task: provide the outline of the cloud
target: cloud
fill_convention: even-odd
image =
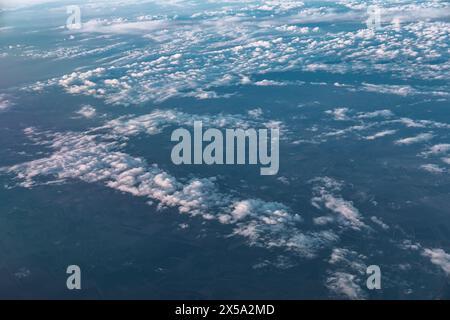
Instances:
[[[395,134],[398,131],[396,130],[385,130],[374,134],[373,135],[364,137],[364,139],[369,140],[374,140],[383,137]]]
[[[443,144],[438,144],[434,145],[431,147],[426,151],[422,152],[422,155],[426,157],[429,156],[434,156],[441,155],[445,154],[450,153],[450,144],[445,143]]]
[[[334,272],[327,278],[326,285],[329,290],[340,297],[344,297],[348,299],[355,300],[359,300],[364,299],[365,295],[361,288],[357,282],[356,276],[345,272]]]
[[[0,111],[2,111],[7,109],[13,104],[7,99],[6,95],[0,94]]]
[[[346,114],[349,110],[348,108],[335,108],[337,109],[325,111],[327,114],[335,116],[334,117],[334,119],[340,121],[349,119]]]
[[[255,198],[247,199],[240,199],[231,193],[220,192],[216,184],[216,178],[192,178],[186,181],[181,181],[155,165],[149,165],[142,159],[121,152],[120,148],[124,146],[124,140],[114,133],[100,134],[92,134],[98,130],[93,129],[89,134],[71,132],[61,133],[40,132],[31,128],[24,131],[35,143],[49,146],[54,152],[47,157],[0,169],[4,173],[15,174],[22,187],[30,188],[42,183],[63,182],[69,179],[78,179],[90,183],[101,183],[108,187],[139,197],[158,202],[158,209],[177,208],[180,213],[194,217],[200,217],[208,221],[212,220],[232,227],[232,235],[243,237],[250,245],[266,248],[276,248],[309,258],[314,257],[318,251],[330,246],[340,238],[333,231],[325,229],[312,231],[303,230],[302,217],[283,204]]]
[[[383,229],[385,230],[389,230],[390,229],[389,225],[388,225],[381,220],[381,218],[374,216],[371,217],[372,222],[373,222],[379,226]]]
[[[445,172],[445,169],[442,168],[437,165],[433,164],[424,164],[423,166],[422,164],[420,168],[428,172],[436,174],[440,174]]]
[[[112,21],[104,20],[90,20],[83,23],[82,28],[77,31],[81,32],[113,34],[136,34],[149,33],[155,30],[160,30],[166,28],[169,22],[165,20],[154,20],[142,21],[130,22],[124,19],[117,19]]]
[[[24,8],[26,7],[38,5],[57,2],[57,0],[2,0],[0,4],[0,9],[15,9]]]
[[[340,298],[345,298],[355,300],[364,299],[366,296],[361,287],[361,283],[365,278],[365,274],[367,266],[364,261],[368,258],[353,250],[345,248],[334,248],[328,261],[330,268],[327,272],[328,274],[325,285],[330,290],[332,294]]]
[[[362,113],[358,113],[358,114],[357,118],[364,119],[378,118],[379,117],[386,118],[390,118],[394,116],[393,112],[390,110],[385,109],[383,110],[378,110],[371,112]]]
[[[392,94],[396,95],[405,96],[411,95],[417,93],[416,89],[415,91],[411,86],[402,85],[404,86],[398,85],[380,85],[365,83],[363,83],[362,89],[369,92],[373,92],[387,94]]]
[[[355,271],[360,274],[364,274],[366,270],[366,264],[362,262],[367,258],[365,256],[360,254],[355,251],[343,248],[334,248],[331,254],[330,258],[328,262],[332,265],[351,269]]]
[[[263,114],[263,110],[260,108],[255,108],[257,109],[253,109],[248,111],[248,115],[252,118],[260,118]]]
[[[89,119],[95,117],[96,113],[96,109],[93,107],[89,105],[83,105],[81,109],[76,112],[78,114],[84,117]]]
[[[252,266],[253,269],[260,269],[269,267],[273,267],[278,269],[285,270],[289,269],[295,266],[297,264],[294,262],[288,257],[281,255],[280,255],[275,258],[277,259],[269,260],[267,259]]]
[[[400,119],[390,121],[393,123],[400,123],[406,126],[406,127],[419,128],[431,128],[446,129],[450,129],[450,125],[449,124],[435,121],[427,120],[416,120],[408,118],[400,118]]]
[[[283,82],[282,82],[271,80],[265,80],[267,79],[259,81],[258,81],[254,83],[256,86],[284,86],[288,84],[289,83]]]
[[[309,70],[313,72],[323,70],[332,73],[360,73],[365,75],[389,72],[394,79],[432,79],[448,83],[450,66],[445,48],[449,40],[449,26],[447,22],[429,21],[414,21],[402,26],[401,31],[395,32],[388,28],[375,32],[365,29],[364,23],[349,30],[335,26],[318,30],[308,26],[298,26],[296,22],[300,17],[317,21],[338,19],[344,21],[351,17],[361,19],[361,12],[350,6],[337,11],[334,3],[317,4],[313,2],[306,2],[299,6],[299,2],[289,5],[267,1],[258,5],[244,1],[207,4],[201,5],[196,2],[181,5],[177,2],[170,14],[133,17],[119,6],[114,18],[87,21],[77,35],[78,44],[55,48],[37,48],[33,50],[18,50],[18,54],[26,57],[69,59],[84,56],[96,57],[100,52],[91,49],[93,45],[97,46],[99,38],[90,34],[106,34],[100,41],[111,44],[114,40],[122,44],[117,48],[109,48],[99,62],[106,72],[100,76],[93,74],[80,83],[76,78],[73,84],[50,80],[44,85],[62,85],[69,93],[90,95],[104,99],[107,103],[125,105],[144,103],[150,101],[159,102],[175,97],[193,96],[199,99],[216,98],[214,86],[237,86],[243,83],[250,83],[253,76],[276,72]],[[422,88],[405,85],[379,84],[364,83],[355,89],[402,96],[422,94],[443,96],[448,92],[447,85]],[[427,3],[420,5],[421,12],[433,9],[436,13],[446,11],[449,5],[442,2],[433,4]],[[254,83],[257,85],[284,85],[296,82],[263,79]],[[413,10],[405,4],[396,3],[398,11]],[[183,12],[186,5],[191,19],[175,13]],[[118,80],[117,86],[103,81],[109,78]],[[135,36],[151,41],[141,41],[137,47]],[[305,25],[307,20],[297,22]]]
[[[261,112],[256,118],[254,112],[251,114],[225,114],[223,113],[212,115],[207,114],[203,115],[190,114],[174,109],[167,109],[163,110],[157,109],[148,114],[136,117],[130,116],[126,116],[107,122],[103,127],[111,130],[115,133],[122,136],[132,136],[144,133],[151,135],[159,134],[166,128],[172,126],[182,126],[193,127],[195,121],[200,121],[204,127],[221,128],[237,128],[246,129],[252,127],[268,127],[272,124],[270,122],[262,123]],[[277,125],[282,127],[282,122]]]
[[[432,133],[423,133],[416,136],[406,138],[395,141],[395,144],[400,145],[409,145],[424,142],[431,140],[434,136]]]
[[[311,181],[314,185],[313,188],[314,196],[311,201],[313,206],[319,209],[326,209],[338,215],[339,221],[344,225],[356,230],[360,230],[363,228],[367,227],[363,222],[359,210],[355,207],[351,201],[344,200],[338,193],[342,190],[344,184],[328,177],[319,177],[321,178],[316,178]]]
[[[429,258],[433,264],[437,265],[438,266],[449,276],[450,276],[450,254],[447,254],[444,250],[440,249],[430,249],[428,248],[423,251],[422,255]]]

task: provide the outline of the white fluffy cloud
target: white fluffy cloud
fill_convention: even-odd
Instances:
[[[312,179],[314,195],[311,201],[314,206],[319,209],[326,209],[337,215],[340,222],[344,225],[356,230],[360,230],[366,226],[362,220],[361,214],[351,201],[344,200],[339,193],[343,187],[342,183],[328,177],[321,177],[313,180]]]
[[[95,117],[96,113],[96,109],[92,106],[88,105],[85,105],[81,107],[81,109],[76,112],[78,114],[86,118],[91,118]]]
[[[357,282],[356,276],[345,272],[334,272],[327,278],[326,285],[331,292],[340,297],[341,297],[353,300],[359,300],[364,299],[364,294],[360,286]]]
[[[367,296],[362,289],[362,285],[365,281],[365,274],[367,266],[364,261],[368,258],[352,250],[344,248],[333,248],[329,261],[328,261],[330,269],[328,272],[328,276],[325,284],[332,294],[340,298],[353,299],[351,300],[363,299]]]
[[[373,140],[387,136],[395,134],[398,131],[396,130],[383,130],[385,131],[381,131],[369,136],[366,136],[365,139],[368,140]]]
[[[93,74],[83,79],[70,74],[47,82],[43,85],[62,85],[68,92],[100,97],[113,104],[138,104],[150,101],[160,101],[179,96],[194,96],[200,99],[217,97],[213,90],[214,86],[249,84],[268,86],[284,85],[288,82],[268,79],[250,82],[253,75],[292,70],[325,71],[333,73],[359,72],[366,74],[375,74],[389,72],[395,77],[403,79],[428,79],[449,80],[450,66],[446,49],[450,36],[450,25],[444,21],[433,21],[448,10],[448,4],[426,2],[417,7],[410,3],[383,3],[391,14],[394,7],[397,12],[427,12],[426,17],[415,15],[420,21],[408,21],[395,33],[389,25],[377,32],[367,30],[364,21],[352,31],[337,29],[324,31],[320,28],[296,25],[314,21],[346,21],[349,17],[361,19],[361,10],[367,9],[364,3],[361,8],[350,6],[338,13],[334,4],[308,2],[292,4],[270,1],[237,1],[214,4],[214,10],[210,10],[208,4],[196,1],[181,4],[171,2],[173,15],[129,16],[123,11],[123,17],[116,17],[122,13],[120,5],[114,18],[88,20],[76,34],[77,44],[64,47],[18,50],[15,54],[27,57],[69,59],[87,55],[94,56],[102,52],[107,56],[99,62],[106,71],[104,75]],[[357,90],[404,96],[422,93],[420,89],[407,85],[394,85],[362,83]],[[448,89],[445,85],[438,89],[427,90],[428,94],[448,95]],[[181,19],[176,11],[191,13],[191,19]],[[148,41],[139,46],[135,46],[135,37],[143,37]],[[114,74],[117,84],[113,85],[105,81],[110,74]],[[97,45],[99,33],[105,35],[101,38],[102,46]]]
[[[201,115],[190,114],[174,109],[169,109],[161,110],[157,109],[148,114],[136,117],[130,116],[125,116],[108,122],[103,126],[122,136],[132,136],[141,133],[152,135],[160,133],[165,128],[172,126],[185,126],[192,127],[195,121],[201,121],[204,127],[225,128],[240,128],[245,129],[251,127],[260,127],[264,125],[259,121],[255,121],[255,117],[249,115],[231,114]],[[260,118],[258,120],[264,120]]]
[[[400,139],[396,141],[395,140],[395,144],[400,145],[407,145],[419,143],[428,141],[432,139],[434,135],[431,133],[423,133],[416,136]]]
[[[55,151],[47,157],[1,169],[5,173],[15,174],[21,186],[30,188],[46,180],[63,182],[68,179],[78,179],[91,183],[101,183],[108,187],[139,197],[143,197],[157,201],[159,209],[171,207],[177,208],[180,213],[215,221],[231,226],[234,234],[246,238],[251,245],[286,250],[305,257],[314,257],[319,250],[330,246],[339,239],[338,235],[327,229],[312,231],[303,230],[302,219],[299,213],[293,212],[285,205],[260,199],[240,199],[230,194],[219,192],[214,178],[192,178],[184,183],[155,165],[148,165],[143,159],[134,157],[120,151],[123,141],[117,133],[101,135],[70,132],[60,133],[39,132],[31,128],[24,131],[35,143],[47,145]],[[109,128],[105,126],[98,129]]]
[[[440,267],[446,274],[450,276],[450,254],[448,254],[442,249],[431,249],[427,248],[423,250],[423,255],[431,260],[432,263]]]
[[[84,23],[83,22],[83,27],[78,31],[83,32],[98,33],[113,34],[135,34],[150,33],[155,30],[159,30],[167,27],[168,23],[163,20],[159,20],[129,21],[122,19],[111,21],[94,19],[96,20],[90,20]]]

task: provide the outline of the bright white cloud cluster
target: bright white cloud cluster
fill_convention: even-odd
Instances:
[[[338,297],[355,300],[366,298],[366,294],[362,288],[362,285],[365,284],[365,274],[367,266],[364,261],[368,258],[352,250],[344,248],[334,248],[329,259],[330,270],[328,270],[328,276],[326,280],[326,285],[331,292]]]
[[[122,144],[120,136],[108,134],[59,133],[39,132],[29,127],[25,132],[34,142],[51,147],[55,151],[50,156],[2,169],[3,172],[14,173],[20,181],[22,187],[31,187],[44,181],[64,181],[68,179],[78,179],[91,183],[102,183],[111,188],[136,196],[157,200],[159,208],[177,207],[180,213],[203,218],[207,220],[214,220],[232,227],[234,235],[238,235],[247,239],[251,245],[287,250],[305,257],[313,257],[318,251],[338,241],[338,235],[330,230],[304,231],[300,214],[291,212],[289,208],[281,203],[265,201],[261,199],[240,199],[218,191],[214,178],[193,178],[184,183],[155,165],[149,165],[140,158],[133,157],[119,150]]]
[[[320,177],[322,178],[317,178],[312,181],[313,184],[314,196],[311,201],[313,206],[319,209],[326,209],[337,215],[336,217],[341,224],[356,230],[360,230],[366,227],[362,220],[361,214],[351,201],[344,200],[338,193],[342,190],[344,184],[328,177]]]
[[[95,183],[147,200],[161,210],[172,208],[185,215],[221,225],[224,235],[232,235],[246,240],[248,244],[273,250],[278,257],[272,261],[263,261],[254,268],[269,266],[290,268],[298,257],[319,257],[327,263],[327,274],[322,280],[333,296],[359,300],[367,296],[362,287],[367,257],[352,249],[336,247],[345,232],[364,236],[376,232],[388,233],[396,228],[386,216],[365,216],[358,198],[346,193],[351,181],[339,181],[329,177],[319,177],[310,181],[312,191],[310,212],[298,212],[285,203],[250,195],[239,197],[237,192],[225,192],[220,190],[217,178],[177,177],[162,169],[124,151],[127,142],[137,135],[156,135],[173,126],[192,126],[194,121],[202,121],[205,126],[222,128],[281,127],[290,148],[300,143],[319,144],[345,138],[357,144],[379,146],[384,143],[397,152],[411,152],[418,162],[413,168],[435,174],[450,172],[450,146],[441,133],[450,128],[444,119],[439,121],[418,119],[395,101],[442,102],[449,98],[450,63],[448,46],[450,42],[449,5],[446,1],[377,1],[384,8],[383,29],[376,32],[365,28],[365,15],[369,2],[360,0],[324,1],[265,0],[223,1],[148,1],[154,9],[154,15],[133,11],[135,6],[147,0],[130,1],[98,1],[85,3],[85,8],[96,10],[110,7],[114,14],[86,20],[81,30],[70,32],[61,28],[51,29],[55,37],[44,44],[2,44],[0,58],[45,59],[59,64],[52,78],[34,83],[26,87],[41,91],[48,86],[56,86],[73,95],[85,95],[102,99],[108,104],[127,106],[145,106],[153,111],[146,114],[122,116],[82,133],[73,132],[55,133],[28,128],[24,132],[34,143],[48,147],[51,151],[46,157],[1,169],[2,173],[13,174],[21,186],[30,188],[41,183],[61,183],[74,179]],[[247,88],[268,91],[306,85],[317,86],[353,95],[384,98],[377,107],[363,101],[359,106],[314,101],[317,112],[306,109],[297,119],[306,120],[300,124],[268,118],[271,110],[260,107],[238,114],[191,114],[179,109],[155,109],[154,104],[173,98],[217,99],[237,96]],[[450,256],[442,249],[425,249],[418,245],[405,242],[402,249],[412,249],[449,274]],[[76,105],[75,116],[98,120],[96,107],[89,105]],[[11,107],[10,97],[0,94],[0,111]],[[284,187],[296,185],[295,179],[279,177],[276,183]],[[330,83],[305,79],[319,77],[325,73],[331,78]],[[348,75],[348,83],[335,82],[343,73]],[[402,24],[399,29],[389,23],[395,18]],[[15,32],[14,26],[8,26],[2,31]],[[28,6],[30,1],[19,1],[20,6]],[[311,127],[300,128],[310,120]],[[329,260],[322,257],[331,250]],[[294,253],[288,260],[282,255]],[[162,7],[164,14],[156,14]],[[286,116],[281,109],[281,119]]]
[[[83,105],[80,110],[77,111],[77,115],[78,114],[84,117],[89,119],[95,117],[96,113],[96,109],[92,106],[88,105]]]
[[[36,85],[61,85],[70,93],[91,95],[105,99],[109,103],[126,105],[143,103],[149,101],[160,101],[179,96],[193,96],[200,99],[217,98],[214,88],[218,86],[252,84],[263,86],[279,85],[283,82],[268,80],[252,80],[254,75],[289,70],[338,73],[358,72],[366,74],[389,73],[400,79],[436,79],[448,82],[450,71],[448,45],[450,38],[450,24],[444,20],[449,8],[446,2],[421,2],[383,3],[389,16],[411,14],[414,19],[404,19],[401,30],[394,30],[389,24],[377,32],[366,29],[364,17],[368,4],[349,5],[346,1],[341,8],[331,2],[318,4],[310,1],[237,1],[214,4],[215,9],[210,11],[204,3],[193,1],[181,6],[172,2],[174,12],[191,12],[189,17],[182,18],[178,15],[130,16],[87,20],[75,36],[77,41],[55,44],[54,50],[32,48],[17,50],[16,54],[29,57],[52,58],[76,58],[87,56],[108,55],[98,61],[104,72],[99,73],[97,68],[69,74]],[[405,96],[421,92],[408,85],[389,85],[361,83],[360,90]],[[314,23],[333,23],[342,21],[358,22],[351,31],[316,27]],[[136,37],[145,39],[147,43],[139,39],[142,45],[135,47]],[[443,94],[448,93],[448,86],[437,90]]]
[[[354,300],[359,300],[364,299],[364,294],[361,288],[357,282],[357,277],[352,274],[344,272],[335,272],[330,275],[327,279],[326,285],[331,292],[339,296],[339,297]]]
[[[433,134],[429,133],[422,133],[418,135],[413,137],[404,138],[396,141],[395,143],[398,145],[408,145],[423,142],[431,140],[433,138]]]
[[[269,126],[269,123],[261,123],[261,121],[254,121],[254,117],[236,114],[235,115],[225,114],[218,114],[213,116],[209,115],[196,115],[187,113],[172,109],[167,109],[163,110],[155,110],[148,114],[136,117],[130,116],[126,116],[107,122],[104,127],[112,130],[113,132],[122,136],[132,136],[141,133],[145,133],[151,135],[158,134],[164,129],[170,126],[182,126],[193,127],[195,121],[201,121],[204,127],[223,128],[239,128],[246,129],[250,127]],[[251,110],[252,114],[256,111]]]
[[[440,249],[432,249],[426,248],[428,249],[424,249],[423,254],[426,257],[430,258],[431,262],[436,265],[440,267],[447,275],[450,275],[450,254],[447,254],[444,250]]]

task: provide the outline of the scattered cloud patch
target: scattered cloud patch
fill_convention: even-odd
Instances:
[[[429,258],[433,264],[440,267],[446,274],[450,276],[450,254],[448,254],[442,249],[433,249],[425,248],[422,254],[424,255],[424,256]]]
[[[397,130],[383,130],[385,131],[381,131],[369,136],[367,136],[363,139],[369,140],[373,140],[387,136],[396,134],[397,132]]]
[[[431,140],[434,136],[432,133],[423,133],[416,136],[406,138],[395,141],[395,144],[400,145],[409,145],[424,142]]]
[[[425,165],[421,165],[421,169],[422,169],[428,172],[436,174],[440,174],[445,172],[445,169],[438,166],[439,165],[431,164],[423,164]]]
[[[319,209],[326,209],[338,215],[338,220],[344,225],[356,230],[360,230],[363,228],[367,227],[363,222],[359,210],[355,207],[351,201],[344,200],[339,193],[343,187],[343,183],[337,181],[328,177],[321,177],[310,181],[314,184],[313,188],[314,196],[311,201],[313,206]]]
[[[4,95],[0,94],[0,111],[3,111],[9,108],[12,104],[7,98],[6,95]]]
[[[89,119],[95,117],[96,115],[96,110],[93,106],[87,105],[85,105],[81,107],[81,109],[76,112],[78,114],[84,117]]]

